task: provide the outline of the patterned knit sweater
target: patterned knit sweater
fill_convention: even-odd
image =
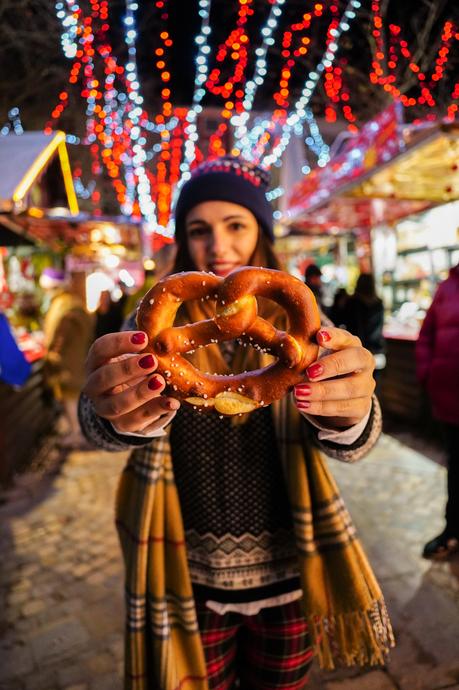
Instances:
[[[174,471],[186,535],[188,561],[192,582],[199,587],[200,593],[212,599],[227,602],[254,601],[298,589],[299,584],[296,546],[293,537],[291,515],[273,425],[270,408],[263,408],[249,415],[246,423],[234,425],[229,418],[219,419],[213,415],[199,415],[183,406],[172,423],[170,437]]]
[[[257,601],[279,596],[298,589],[299,585],[295,546],[291,528],[291,516],[280,463],[270,407],[262,408],[250,414],[245,424],[233,424],[231,419],[199,414],[183,405],[169,427],[174,472],[184,524],[189,568],[196,595],[224,603]],[[96,415],[89,399],[83,395],[80,400],[80,422],[86,437],[98,446],[110,450],[120,450],[149,444],[149,439],[117,434],[109,423]],[[345,445],[317,440],[317,430],[304,420],[310,439],[330,456],[349,462],[359,459],[374,445],[381,431],[381,416],[378,400],[374,398],[370,417],[363,433],[352,445]]]

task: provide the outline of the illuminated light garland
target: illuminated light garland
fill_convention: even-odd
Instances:
[[[198,46],[198,53],[196,59],[196,74],[192,101],[191,106],[186,116],[184,128],[184,143],[183,162],[179,165],[181,176],[175,188],[172,203],[175,201],[182,185],[191,175],[190,171],[191,165],[196,159],[198,135],[197,128],[197,116],[202,110],[201,102],[206,93],[204,86],[208,77],[208,59],[211,49],[208,43],[208,38],[211,32],[211,28],[209,22],[210,16],[211,0],[199,0],[199,15],[201,18],[201,26],[199,34],[195,37],[195,42]]]
[[[237,27],[229,31],[227,39],[218,48],[215,69],[209,70],[210,0],[199,0],[199,13],[202,20],[201,30],[196,39],[198,50],[193,100],[190,109],[172,107],[166,49],[173,43],[166,29],[158,31],[163,51],[157,58],[157,68],[163,83],[161,112],[150,119],[144,108],[137,71],[135,18],[138,7],[136,2],[128,2],[124,22],[128,57],[124,68],[119,64],[106,38],[108,30],[108,1],[91,0],[90,13],[85,17],[76,1],[56,2],[56,10],[62,22],[62,48],[72,64],[68,85],[82,84],[81,95],[86,101],[86,141],[89,145],[94,176],[107,170],[123,212],[148,218],[150,227],[169,237],[172,231],[169,219],[172,187],[178,188],[189,176],[191,168],[204,158],[198,144],[197,121],[206,92],[222,98],[221,122],[209,140],[208,156],[216,156],[226,152],[224,142],[230,127],[234,127],[235,141],[233,151],[265,165],[278,165],[292,133],[303,136],[304,124],[310,127],[305,143],[315,155],[319,166],[324,165],[329,154],[309,105],[312,94],[321,76],[325,76],[325,90],[331,102],[326,111],[326,118],[335,116],[338,105],[352,128],[356,119],[349,102],[351,93],[344,80],[343,63],[335,59],[340,33],[347,30],[361,3],[350,3],[340,23],[337,18],[338,6],[335,0],[329,5],[316,2],[302,20],[294,23],[283,33],[281,54],[284,60],[274,101],[276,105],[271,118],[256,117],[249,130],[248,125],[257,89],[265,82],[269,47],[274,44],[274,34],[285,0],[270,0],[269,15],[261,30],[262,39],[255,51],[255,66],[251,78],[247,80],[248,57],[248,39],[246,25],[254,0],[239,0]],[[436,101],[433,90],[444,78],[452,43],[459,38],[451,21],[444,24],[440,47],[430,80],[413,60],[407,44],[400,35],[400,27],[389,25],[388,71],[381,67],[385,58],[381,36],[383,22],[379,10],[379,0],[372,0],[373,27],[377,49],[370,77],[372,82],[397,96],[396,67],[401,56],[408,61],[408,67],[419,81],[421,90],[417,98],[404,97],[405,107],[420,104],[430,106]],[[300,97],[294,105],[290,103],[290,82],[297,59],[307,54],[312,37],[305,35],[313,18],[321,16],[325,10],[331,12],[332,20],[328,26],[325,56],[306,80]],[[69,90],[63,89],[47,126],[59,119],[69,102]],[[455,84],[447,114],[451,118],[456,115],[459,86]],[[161,11],[161,23],[168,21],[167,0],[155,0],[156,8]],[[96,206],[100,199],[98,189],[92,189],[91,196]],[[222,78],[224,63],[231,65],[230,76]],[[81,184],[81,192],[87,195],[89,187]],[[159,137],[153,145],[148,135]],[[102,63],[104,76],[97,71]]]
[[[136,128],[135,117],[125,117],[126,99],[123,98],[123,106],[115,102],[115,108],[112,112],[113,102],[113,89],[105,88],[104,95],[105,103],[102,109],[97,102],[102,97],[102,93],[97,89],[98,85],[89,80],[93,77],[94,68],[92,58],[95,52],[83,51],[85,59],[85,88],[83,94],[87,101],[87,141],[91,144],[90,149],[93,160],[92,171],[96,174],[100,173],[102,165],[109,166],[109,174],[112,178],[123,211],[127,212],[126,204],[132,203],[134,195],[135,176],[129,168],[129,158],[126,154],[129,148],[126,143],[126,123],[131,146],[137,145],[131,140],[139,136]],[[177,128],[177,119],[169,123],[165,117],[161,124],[151,123],[144,112],[139,108],[142,119],[140,125],[149,131],[162,132],[166,130],[172,132]],[[225,151],[221,147],[221,140],[227,128],[227,123],[222,123],[211,138],[210,145],[210,152],[220,156]],[[129,61],[126,66],[126,75],[130,77],[125,82],[129,99],[133,100],[133,93],[137,87],[136,68]],[[272,20],[280,11],[278,6],[272,6],[266,29],[263,33],[268,40],[262,49],[264,59],[269,45],[274,41],[270,35],[274,27]],[[248,9],[242,6],[247,3],[242,3],[239,19],[239,34],[232,32],[227,43],[227,48],[238,48],[233,43],[239,38],[244,35],[240,30],[248,15]],[[210,3],[205,0],[201,0],[200,7],[203,20],[203,37],[209,36],[210,30],[208,22]],[[85,45],[90,44],[94,41],[94,33],[90,22],[80,14],[80,19],[86,39]],[[75,61],[70,75],[71,83],[75,83],[78,79],[81,72],[82,62]],[[125,19],[125,24],[129,27],[127,31],[127,43],[135,37],[134,20],[128,18],[129,11]],[[234,108],[241,107],[244,94],[243,90],[234,88],[236,99]],[[198,157],[198,150],[193,145],[193,154],[184,165],[179,163],[178,167],[182,173],[187,173],[182,169]],[[159,151],[168,156],[168,136],[163,134]],[[198,105],[205,93],[205,89],[195,90],[194,105]],[[120,182],[119,175],[119,162],[121,157],[123,161],[125,185]],[[205,39],[201,45],[201,57],[207,56],[210,51]],[[203,70],[197,75],[201,84],[206,78],[206,75],[203,80],[203,71],[208,71],[201,58],[199,65]],[[257,64],[258,75],[257,83],[263,75],[264,64],[261,59]],[[244,69],[240,69],[235,75],[233,86],[243,79]],[[105,116],[105,128],[98,124],[96,118],[101,112]],[[178,151],[179,147],[175,144],[174,149],[175,163],[179,161]],[[164,174],[165,167],[161,165],[159,169],[160,177],[163,176],[163,185],[165,185]],[[158,175],[154,176],[149,172],[148,179],[158,182]],[[128,8],[133,13],[136,9],[136,3],[131,3]],[[193,113],[189,111],[187,115],[187,121],[193,121]],[[194,133],[188,131],[183,138],[187,141],[192,140],[186,136]],[[113,68],[110,76],[112,84],[115,77]],[[106,147],[102,149],[102,157],[98,156],[101,145]],[[238,58],[240,63],[241,55],[233,54],[232,58]],[[172,183],[172,171],[170,171],[168,183]],[[116,129],[121,129],[117,137],[113,136]],[[97,10],[91,14],[95,19],[98,15]],[[224,60],[225,54],[223,50],[219,56]],[[113,162],[112,158],[118,158],[118,165]],[[107,53],[111,54],[111,49],[107,45]],[[118,96],[120,100],[124,94],[119,92]],[[230,107],[225,103],[226,110],[231,111]],[[96,141],[101,141],[100,145],[94,146]],[[59,107],[55,116],[60,116]],[[93,8],[98,8],[98,4],[94,3]],[[103,145],[103,141],[108,142],[108,146]],[[110,78],[105,80],[107,86]],[[110,155],[117,151],[118,155]],[[74,31],[73,37],[79,32]],[[223,91],[221,95],[228,96]],[[72,48],[71,54],[76,53]],[[174,142],[179,143],[176,137]],[[129,51],[131,56],[134,51]],[[278,1],[278,5],[284,4]],[[166,191],[166,185],[162,188]],[[71,6],[72,11],[76,8]],[[108,56],[104,56],[107,61]],[[246,64],[242,63],[243,68]]]
[[[454,120],[459,110],[459,107],[457,103],[451,103],[447,110],[447,119]],[[455,85],[451,94],[451,101],[459,100],[459,80]]]
[[[268,48],[274,44],[273,34],[276,29],[282,13],[282,7],[285,3],[285,0],[274,0],[268,17],[265,26],[261,27],[262,45],[255,50],[256,57],[253,76],[247,81],[244,96],[242,102],[243,112],[236,114],[231,120],[231,124],[236,127],[235,132],[236,148],[239,152],[241,147],[243,150],[248,143],[247,134],[247,125],[253,105],[257,90],[264,82],[267,71],[267,56]]]
[[[168,56],[168,49],[174,44],[168,31],[164,28],[158,33],[162,45],[155,49],[155,65],[162,83],[161,90],[162,107],[160,115],[156,116],[160,137],[160,142],[157,160],[155,181],[157,200],[156,199],[157,209],[156,220],[158,225],[163,228],[167,225],[170,202],[170,185],[167,181],[168,166],[171,156],[171,131],[163,125],[172,114],[171,93],[169,86],[170,74],[167,64]],[[161,11],[161,19],[166,27],[169,14],[167,8],[167,0],[155,0],[156,9]]]
[[[82,179],[82,170],[80,166],[75,166],[73,172],[73,180],[76,194],[79,198],[87,200],[91,198],[91,196],[95,189],[96,185],[96,181],[92,180],[86,185],[83,184]]]
[[[279,186],[267,192],[266,195],[267,200],[271,202],[272,201],[279,198],[285,193],[285,189],[281,186]]]
[[[309,72],[300,96],[294,107],[294,111],[290,113],[282,130],[282,134],[279,141],[273,148],[270,154],[263,157],[262,162],[266,168],[273,164],[279,159],[289,142],[292,128],[298,123],[305,121],[308,106],[317,85],[325,68],[332,65],[339,47],[339,39],[342,34],[350,29],[350,25],[349,21],[356,17],[354,10],[361,8],[361,2],[358,0],[350,0],[346,7],[342,18],[333,36],[334,40],[329,43],[321,60],[313,71]]]
[[[141,137],[141,130],[138,125],[142,112],[143,98],[140,93],[140,86],[137,69],[136,52],[136,44],[137,32],[135,22],[135,14],[138,8],[138,3],[134,0],[126,0],[126,14],[124,18],[125,32],[124,39],[128,49],[129,61],[126,65],[126,79],[128,83],[128,97],[131,102],[131,106],[127,108],[127,126],[132,146],[132,157],[126,167],[130,174],[126,178],[130,183],[127,189],[128,200],[133,203],[133,188],[137,192],[140,209],[143,217],[149,222],[155,220],[155,204],[152,198],[149,178],[145,170],[146,154],[144,146],[146,141],[138,141]],[[124,154],[128,155],[129,148]]]
[[[223,156],[226,152],[222,141],[229,128],[229,120],[243,112],[244,108],[243,101],[245,90],[245,73],[248,61],[248,53],[247,48],[249,40],[245,27],[249,16],[253,14],[252,4],[254,0],[239,0],[238,15],[235,29],[231,31],[225,41],[218,46],[216,58],[218,63],[223,63],[229,55],[234,64],[233,73],[222,81],[221,76],[221,69],[215,67],[208,76],[206,83],[207,90],[214,95],[221,95],[224,101],[224,106],[220,114],[223,121],[209,139],[209,157]],[[235,152],[240,151],[236,147]]]
[[[383,21],[380,6],[380,0],[373,0],[371,5],[373,21],[372,34],[375,40],[376,50],[372,63],[372,69],[370,73],[370,81],[381,86],[396,99],[400,101],[406,108],[421,105],[426,105],[432,108],[436,106],[436,101],[432,93],[432,86],[443,79],[449,51],[453,40],[459,40],[459,35],[454,34],[454,24],[450,21],[446,21],[443,26],[440,45],[431,79],[427,83],[427,78],[413,58],[410,50],[407,41],[400,37],[401,27],[394,24],[389,25],[390,36],[389,57],[387,61],[387,70],[382,66],[386,58],[384,47],[383,34]],[[416,76],[419,83],[420,95],[416,98],[407,96],[394,84],[397,80],[395,73],[398,63],[397,49],[408,62],[408,67]]]
[[[72,84],[77,82],[83,66],[83,83],[84,87],[80,95],[87,100],[87,113],[88,117],[86,129],[86,139],[88,143],[102,137],[97,135],[96,130],[100,132],[101,127],[94,120],[92,116],[102,110],[100,105],[95,104],[95,99],[100,95],[94,87],[99,86],[98,82],[92,83],[93,65],[93,57],[95,53],[93,46],[95,42],[92,24],[92,19],[100,19],[101,23],[99,35],[103,35],[108,29],[106,22],[108,14],[107,1],[98,3],[92,2],[91,17],[83,17],[81,10],[76,3],[67,2],[68,11],[74,13],[74,16],[78,16],[80,23],[76,31],[74,31],[71,37],[74,42],[79,37],[78,42],[82,48],[77,47],[76,52],[73,48],[68,54],[75,55],[68,83]],[[93,160],[92,167],[93,172],[98,173],[100,169],[100,163],[98,159],[98,147],[91,145],[90,152]],[[64,28],[66,25],[62,3],[57,3],[58,15],[63,21]],[[62,109],[57,106],[51,116],[56,119],[60,116]],[[91,199],[97,204],[100,195],[95,189]],[[45,131],[51,131],[53,122],[49,121],[45,127]],[[99,49],[99,54],[103,57],[104,46]],[[61,101],[65,95],[63,92],[60,96]],[[121,205],[122,200],[118,197]]]
[[[1,136],[7,136],[13,131],[15,135],[22,135],[24,131],[21,120],[19,108],[17,107],[12,107],[8,112],[8,122],[1,128],[0,133]]]
[[[282,39],[282,55],[285,59],[285,63],[281,68],[281,78],[278,91],[274,93],[273,97],[278,107],[273,112],[272,121],[257,118],[251,130],[244,137],[240,144],[244,157],[254,158],[254,150],[257,145],[260,150],[267,145],[271,137],[271,132],[275,130],[278,123],[285,122],[288,113],[289,99],[289,84],[295,62],[292,56],[291,46],[294,34],[300,33],[310,28],[312,18],[322,16],[324,6],[320,3],[315,3],[312,13],[303,14],[302,21],[291,24],[288,29],[284,31]],[[306,54],[308,49],[304,47],[312,41],[308,36],[301,36],[301,47],[292,52],[295,57]],[[274,128],[270,125],[274,123]]]
[[[259,85],[260,79],[263,80],[265,65],[263,61],[266,57],[268,46],[273,43],[271,34],[276,25],[276,21],[275,17],[279,15],[281,2],[276,3],[278,4],[272,6],[263,35],[267,40],[258,52],[259,60],[256,67],[256,71],[254,75],[258,79],[254,83]],[[96,133],[96,127],[101,128],[94,121],[94,113],[97,113],[97,105],[93,101],[101,98],[101,93],[96,90],[95,94],[86,93],[86,97],[88,102],[87,114],[88,118],[88,144],[99,139],[110,137],[110,128],[105,128],[103,135],[100,131]],[[124,176],[126,183],[124,191],[121,183],[115,178],[114,183],[118,191],[117,196],[122,204],[123,212],[127,210],[126,205],[134,196],[133,191],[135,183],[135,177],[129,169],[129,158],[124,150],[123,155]],[[233,81],[229,80],[222,86],[226,87],[226,92],[236,90],[235,86],[242,81],[244,75],[246,51],[242,51],[238,54],[233,50],[232,58],[240,61],[238,63],[240,68],[233,76]],[[232,32],[229,37],[226,48],[238,48],[233,44],[240,38],[245,36],[241,29],[246,20],[249,13],[249,7],[244,7],[247,3],[241,3],[238,25],[239,33]],[[210,146],[210,151],[217,155],[225,151],[221,149],[221,140],[227,128],[227,123],[222,123],[215,134],[211,137]],[[101,164],[107,165],[110,161],[109,150],[104,150],[105,156],[103,156],[101,161],[98,156],[99,147],[91,146],[90,150],[93,157],[93,173],[100,173]],[[133,65],[128,62],[126,72],[129,77],[126,84],[129,97],[132,101],[133,95],[138,83]],[[210,32],[210,28],[208,22],[210,3],[203,0],[200,2],[201,16],[205,19],[202,33],[205,38]],[[128,18],[129,12],[127,13],[125,22],[129,28],[127,31],[127,42],[129,45],[129,39],[135,39],[133,13],[137,7],[135,3],[130,3],[128,8],[132,13],[132,19]],[[198,73],[201,89],[196,89],[195,93],[194,104],[198,106],[206,90],[201,87],[206,76],[202,79],[204,69],[208,73],[207,66],[205,66],[201,58],[199,67],[203,67],[203,71]],[[182,167],[188,167],[196,157],[197,151],[195,146],[193,146],[193,154],[188,157],[188,161],[185,159],[185,165],[181,164],[181,172],[186,175],[186,171]],[[239,107],[244,106],[243,100],[244,92],[241,88],[236,95],[237,99],[233,104],[234,110],[239,104]],[[136,145],[131,139],[139,135],[134,125],[128,122],[128,130],[131,140],[132,147]],[[79,64],[74,64],[71,75],[72,80],[77,80],[81,69]],[[154,128],[155,130],[159,130],[161,126],[152,127],[151,123],[146,120],[146,114],[142,122],[143,126],[150,131]],[[207,56],[210,50],[206,43],[204,39],[200,58]],[[92,75],[93,71],[93,65],[91,59],[85,70],[85,76]],[[88,42],[94,41],[94,36],[86,24],[85,29],[88,36]],[[109,174],[113,177],[117,176],[117,171],[116,167],[112,162],[112,167]],[[171,132],[175,127],[175,121],[173,126],[165,122],[162,126]],[[185,141],[192,141],[192,136],[188,139],[187,135],[192,135],[197,133],[192,130],[185,133]],[[230,115],[231,109],[228,102],[224,104],[227,111],[226,115]],[[88,81],[86,91],[91,91],[94,84]],[[189,112],[187,118],[188,122],[193,120],[193,113]],[[103,111],[110,110],[110,103],[106,103]],[[221,95],[227,97],[228,93],[225,93],[225,88],[221,88]],[[225,52],[223,49],[220,53],[221,60],[225,58]],[[123,120],[122,116],[118,116],[118,124],[123,124]],[[164,172],[164,166],[160,166],[160,177]],[[162,141],[167,143],[167,135],[163,135]],[[123,112],[122,108],[118,107],[118,114]],[[162,145],[160,150],[167,149],[167,146]],[[120,192],[122,197],[124,192],[124,201],[120,200]],[[77,35],[77,31],[73,31],[73,36]],[[61,115],[58,111],[55,115]],[[176,153],[179,147],[175,147]],[[267,136],[266,142],[270,139]],[[130,55],[134,52],[130,50]],[[207,20],[207,26],[204,24]],[[175,158],[177,161],[177,154]]]
[[[383,35],[384,25],[380,7],[380,0],[373,0],[371,7],[372,13],[372,33],[376,48],[369,77],[372,84],[380,86],[403,104],[405,108],[420,106],[428,107],[432,110],[437,105],[433,91],[444,78],[449,54],[454,40],[459,40],[459,35],[452,22],[448,20],[444,23],[441,35],[441,41],[431,76],[424,74],[417,63],[413,61],[413,57],[406,40],[403,39],[401,27],[395,24],[388,24],[388,34],[389,44],[386,52]],[[341,75],[347,61],[341,58],[340,65],[333,67],[325,77],[325,89],[330,101],[325,110],[326,121],[336,121],[338,105],[344,117],[350,124],[347,128],[355,131],[356,117],[349,103],[350,97],[350,89]],[[397,75],[400,57],[407,61],[407,68],[416,76],[419,86],[419,94],[415,97],[404,94],[399,88]],[[437,115],[431,111],[424,118],[430,120],[436,119]],[[451,111],[449,106],[447,112],[455,112],[454,107]]]
[[[310,108],[306,108],[305,120],[309,126],[310,136],[305,139],[305,143],[309,148],[317,157],[317,165],[320,167],[324,167],[330,159],[330,149],[323,139],[318,125]]]
[[[283,151],[290,138],[290,133],[286,130],[289,115],[288,110],[289,103],[288,98],[289,93],[288,85],[291,75],[291,69],[295,64],[295,60],[291,58],[292,52],[291,45],[294,33],[310,27],[312,17],[321,17],[324,10],[324,4],[316,3],[313,8],[313,13],[304,13],[302,22],[292,24],[288,30],[284,32],[282,43],[282,54],[286,61],[285,66],[281,71],[282,80],[280,84],[281,88],[277,95],[277,103],[280,107],[274,111],[271,120],[257,121],[250,134],[250,145],[247,149],[253,160],[260,162],[269,143],[273,139],[271,146],[275,150],[280,142]],[[335,28],[339,26],[339,21],[333,19],[327,33],[327,53],[329,43],[332,47],[336,44],[335,38],[338,34]],[[308,49],[304,47],[310,43],[310,38],[304,35],[301,39],[302,45],[293,51],[295,57],[306,54]],[[271,164],[280,165],[280,155]],[[331,5],[332,11],[338,12],[337,6]],[[343,30],[347,30],[348,24],[343,21]],[[294,128],[298,129],[295,122],[293,124]]]

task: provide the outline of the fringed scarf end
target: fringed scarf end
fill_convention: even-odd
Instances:
[[[332,670],[340,666],[369,666],[383,665],[390,650],[395,644],[393,632],[384,600],[375,601],[371,609],[361,612],[351,612],[335,616],[321,617],[314,617],[308,620],[309,628],[320,667],[325,670]]]

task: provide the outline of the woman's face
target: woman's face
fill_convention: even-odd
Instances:
[[[205,271],[212,271],[217,275],[223,277],[238,267],[248,265],[256,247],[258,239],[258,223],[252,212],[242,206],[230,202],[218,201],[206,201],[194,207],[187,215],[185,223],[189,253],[197,269]]]

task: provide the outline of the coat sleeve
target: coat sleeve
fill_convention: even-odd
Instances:
[[[426,384],[428,379],[434,349],[437,315],[437,306],[441,290],[437,290],[437,292],[423,322],[416,345],[415,356],[416,354],[416,369],[417,377],[421,384]]]
[[[314,427],[304,418],[304,426],[308,426],[308,434],[310,441],[320,448],[325,454],[338,460],[351,463],[358,461],[366,455],[373,447],[377,441],[382,431],[382,415],[380,405],[377,398],[374,394],[372,400],[372,405],[368,421],[364,429],[360,435],[352,444],[346,445],[324,440],[319,440],[318,435],[318,430]]]
[[[81,430],[87,440],[95,446],[101,449],[109,451],[121,451],[143,446],[147,445],[152,442],[152,438],[139,436],[127,435],[125,436],[116,432],[108,421],[97,415],[91,401],[85,394],[81,394],[79,400],[78,413]]]

